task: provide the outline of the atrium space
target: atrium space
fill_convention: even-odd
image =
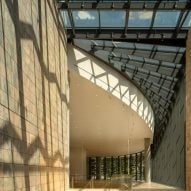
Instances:
[[[183,191],[191,191],[191,28],[191,0],[185,0],[39,0],[0,0],[0,191],[102,191],[139,190],[166,191],[170,190]]]

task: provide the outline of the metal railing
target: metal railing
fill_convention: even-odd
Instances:
[[[104,180],[97,180],[94,178],[92,178],[89,180],[86,179],[86,176],[82,175],[72,175],[70,179],[70,187],[73,188],[117,188],[123,190],[131,190],[132,188],[132,177],[129,175],[114,175],[110,178],[112,179]]]

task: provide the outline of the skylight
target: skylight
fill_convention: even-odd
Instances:
[[[168,27],[173,27],[175,28],[177,24],[178,19],[180,14],[180,11],[157,11],[156,16],[154,22],[154,26],[155,28],[160,27],[165,27],[170,28]]]
[[[98,12],[96,11],[72,11],[73,18],[74,22],[74,26],[77,27],[98,27],[99,25]]]
[[[74,0],[72,1],[58,1],[59,7],[61,11],[64,11],[63,16],[66,28],[68,29],[67,35],[72,38],[109,39],[109,38],[116,39],[157,39],[161,38],[170,39],[176,38],[177,39],[185,39],[189,28],[191,25],[191,19],[190,2],[188,1],[127,1],[111,1],[107,0],[97,1],[84,1]]]
[[[154,11],[130,11],[129,15],[128,26],[129,27],[150,27],[151,25],[152,18],[153,12]]]
[[[126,12],[124,11],[100,11],[100,17],[101,27],[113,27],[111,28],[120,27],[124,27],[125,25],[125,20]]]

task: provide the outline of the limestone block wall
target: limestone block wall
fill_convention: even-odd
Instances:
[[[191,153],[191,29],[189,29],[188,38],[187,36],[186,59],[186,190],[189,191],[191,190]]]
[[[174,106],[169,122],[161,144],[157,152],[155,157],[152,161],[152,181],[165,184],[183,188],[185,187],[185,81],[183,80],[180,87]]]
[[[15,190],[33,190],[52,191],[63,190],[68,187],[69,152],[68,129],[69,124],[68,105],[69,101],[68,88],[66,45],[65,33],[61,26],[60,18],[56,9],[55,1],[51,0],[0,0],[0,190],[6,191]]]
[[[70,176],[74,178],[74,180],[86,180],[87,176],[86,173],[87,175],[87,152],[85,148],[81,147],[73,147],[71,148],[70,146]]]

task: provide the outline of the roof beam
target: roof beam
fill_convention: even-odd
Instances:
[[[177,36],[183,25],[189,13],[189,11],[182,11],[180,14],[177,24],[176,28],[176,32],[175,35]]]
[[[134,74],[139,73],[149,76],[151,76],[155,77],[159,79],[163,79],[171,82],[174,81],[172,82],[177,82],[178,80],[178,79],[173,77],[162,74],[149,70],[137,67],[131,64],[127,63],[121,66],[122,67],[122,71],[128,70],[129,72]]]
[[[106,50],[111,51],[109,50],[113,49],[113,51],[117,49],[117,50],[119,49],[126,50],[130,50],[132,51],[136,49],[136,50],[145,51],[152,51],[154,50],[158,52],[165,53],[180,53],[184,54],[185,53],[185,49],[182,49],[180,52],[180,47],[173,47],[174,49],[175,50],[171,49],[171,46],[168,50],[166,49],[158,49],[158,45],[155,44],[148,48],[147,46],[142,46],[144,45],[139,43],[135,43],[131,42],[133,43],[126,42],[127,46],[121,46],[119,42],[117,45],[115,42],[115,47],[113,44],[109,45],[108,43],[110,43],[111,42],[107,42],[107,45],[104,43],[106,41],[103,41],[103,43],[97,42],[92,40],[92,44],[91,47],[92,49],[101,50]],[[123,42],[121,43],[122,45],[123,43]],[[139,46],[142,45],[141,47]]]
[[[161,1],[159,0],[155,5],[155,9],[153,11],[152,20],[151,21],[150,30],[152,30],[152,28],[153,28],[156,15],[156,13]],[[151,33],[148,33],[148,39],[150,34]]]
[[[100,11],[98,11],[99,24],[99,34],[101,31],[101,24]]]
[[[70,37],[73,37],[71,38],[75,37],[75,29],[74,22],[72,14],[72,11],[70,10],[68,10],[68,14],[71,26],[71,32]]]
[[[162,100],[163,98],[164,97],[160,96],[151,90],[150,91],[152,93],[149,93],[149,90],[150,89],[146,88],[145,91],[147,95],[151,100],[151,102],[153,106],[155,109],[154,113],[155,111],[155,113],[160,110],[164,111],[168,111],[168,108],[167,103],[165,106],[167,106],[167,107],[164,107],[160,102],[161,98]],[[157,96],[158,100],[154,100],[153,95]],[[170,101],[166,102],[169,104],[170,104]]]
[[[169,92],[173,94],[174,92],[174,90],[164,87],[163,86],[158,84],[154,82],[149,81],[151,80],[140,78],[142,77],[136,76],[135,75],[134,79],[138,78],[136,79],[143,81],[145,83],[149,83],[151,87],[152,86],[153,86],[158,89],[160,90],[158,90],[159,92],[157,93],[160,93],[161,89],[162,90],[169,93]]]
[[[157,92],[144,84],[146,83],[140,79],[135,81],[138,82],[139,82],[140,86],[140,87],[144,89],[144,87],[147,93],[149,91],[153,93],[151,94],[153,94],[160,99],[158,101],[162,100],[161,99],[167,103],[170,104],[171,103],[170,99],[165,98]]]
[[[126,11],[126,15],[125,22],[124,35],[126,35],[128,27],[129,16],[129,12],[127,8]],[[128,6],[130,7],[131,0],[128,0]]]
[[[144,64],[142,63],[149,65],[155,65],[160,67],[160,66],[168,68],[177,69],[183,68],[181,64],[177,64],[169,62],[164,62],[160,60],[150,59],[138,56],[126,55],[128,57],[125,57],[121,55],[122,56],[118,56],[111,54],[113,55],[108,55],[108,59],[111,59],[115,61],[119,61],[123,63],[127,63],[129,61],[133,61],[141,63],[139,64]]]
[[[155,29],[153,28],[152,30],[148,29],[136,28],[128,28],[126,34],[124,34],[124,28],[104,28],[102,27],[100,32],[99,28],[81,28],[75,27],[75,38],[78,39],[87,39],[94,40],[92,39],[106,40],[110,40],[112,34],[112,39],[115,40],[123,40],[131,42],[131,41],[136,42],[154,44],[163,44],[177,46],[181,46],[185,47],[185,41],[187,34],[188,30],[186,29],[181,29],[178,34],[175,38],[176,30],[172,29],[163,28],[165,29]],[[67,35],[69,39],[70,37],[72,32],[73,32],[71,28],[67,28]],[[148,36],[148,32],[149,34],[149,39]],[[139,34],[139,37],[136,35]],[[165,35],[165,39],[163,38]]]
[[[58,0],[58,8],[61,9],[65,9],[82,10],[80,9],[87,10],[95,9],[98,10],[109,10],[113,9],[120,10],[156,10],[154,9],[161,10],[186,10],[191,8],[191,4],[190,1],[184,2],[176,2],[176,6],[175,7],[175,3],[171,1],[159,1],[161,2],[155,1],[146,1],[148,2],[142,1],[131,1],[130,6],[127,0],[123,2],[122,1],[116,2],[118,1],[113,2],[109,1],[102,1],[92,2],[76,1],[66,1]],[[82,2],[83,2],[83,7],[82,6]]]

